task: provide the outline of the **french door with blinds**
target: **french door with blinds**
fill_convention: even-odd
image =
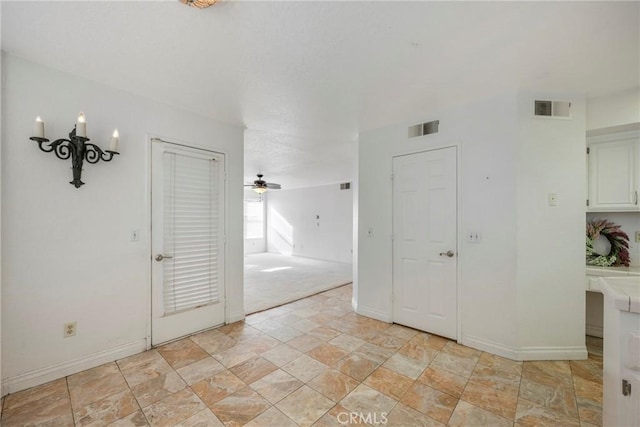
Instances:
[[[152,322],[151,326],[152,344],[157,345],[225,322],[224,275],[224,155],[213,152],[152,139],[152,163],[151,167],[152,203]]]

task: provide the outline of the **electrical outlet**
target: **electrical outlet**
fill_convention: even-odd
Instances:
[[[137,229],[132,229],[130,235],[130,241],[133,242],[137,242],[139,239],[139,230]]]
[[[640,243],[640,231],[636,231],[635,234],[635,241],[636,243]]]
[[[74,320],[74,322],[65,323],[64,326],[64,338],[66,338],[71,337],[76,335],[77,324]]]
[[[473,231],[469,231],[467,234],[467,241],[470,243],[480,243],[482,239],[482,236],[480,232]]]

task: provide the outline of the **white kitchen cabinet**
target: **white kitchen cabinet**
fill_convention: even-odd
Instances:
[[[605,297],[604,305],[603,404],[603,426],[640,426],[640,278],[634,277],[624,277],[610,278],[600,278],[598,284]]]
[[[623,211],[640,211],[639,193],[640,189],[640,130],[588,137],[587,141],[588,153],[588,201],[587,211],[592,212],[604,211],[608,212]]]

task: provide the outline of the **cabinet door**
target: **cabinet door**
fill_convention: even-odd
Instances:
[[[638,133],[634,132],[598,138],[599,142],[590,142],[589,147],[589,211],[635,211],[640,210],[638,198],[639,167],[640,165],[638,145]]]

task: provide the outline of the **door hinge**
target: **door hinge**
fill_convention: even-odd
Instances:
[[[589,206],[589,199],[587,199],[586,202],[586,206]]]
[[[586,150],[587,155],[590,154],[590,147],[587,147]]]
[[[391,174],[390,177],[391,181],[394,181],[395,174]]]
[[[622,392],[623,396],[627,396],[631,395],[631,383],[624,379],[622,381]]]

